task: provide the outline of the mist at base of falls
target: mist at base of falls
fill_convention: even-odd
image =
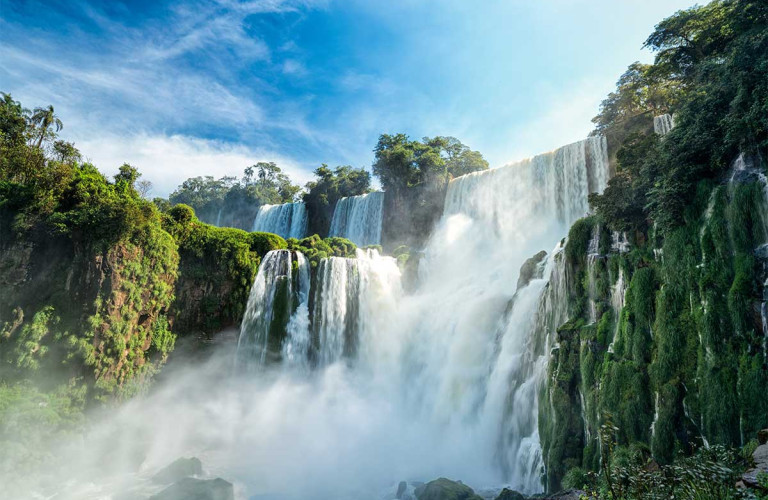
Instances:
[[[102,450],[114,449],[113,457],[132,458],[140,476],[123,476],[136,483],[181,456],[198,456],[211,477],[219,476],[234,483],[239,498],[330,499],[391,498],[400,481],[428,481],[442,476],[463,481],[476,489],[509,487],[528,493],[542,492],[543,459],[538,430],[538,395],[545,381],[548,355],[555,328],[567,319],[559,249],[570,224],[587,212],[587,194],[603,189],[609,173],[604,138],[591,138],[519,163],[454,179],[449,186],[444,213],[425,250],[415,291],[404,293],[395,261],[372,250],[358,252],[357,259],[331,258],[321,262],[311,290],[307,292],[306,262],[297,252],[277,251],[265,257],[254,284],[240,335],[237,370],[232,352],[224,352],[205,365],[186,366],[166,374],[149,396],[130,401],[101,421],[75,454],[71,466],[79,471],[96,471],[103,492],[120,490],[120,484],[78,461],[99,465]],[[530,256],[553,247],[528,284],[517,290],[519,268]],[[278,301],[291,316],[281,344],[275,342],[272,311],[264,311]],[[90,498],[66,493],[59,498]],[[276,363],[260,349],[271,349]]]

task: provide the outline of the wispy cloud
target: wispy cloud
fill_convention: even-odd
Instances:
[[[310,180],[310,174],[293,160],[275,152],[251,148],[241,145],[180,135],[149,135],[145,133],[139,133],[128,137],[117,135],[104,135],[96,139],[85,137],[77,141],[82,151],[87,151],[86,158],[100,167],[108,175],[116,174],[119,166],[126,162],[137,167],[144,173],[143,178],[153,183],[152,196],[166,196],[178,186],[179,180],[199,176],[211,176],[218,178],[227,175],[241,175],[245,167],[261,161],[275,161],[297,183],[301,185]]]

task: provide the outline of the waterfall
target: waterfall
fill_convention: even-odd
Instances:
[[[607,145],[604,137],[594,137],[559,148],[554,151],[496,169],[476,172],[462,176],[450,182],[446,197],[445,215],[461,213],[473,217],[480,215],[495,224],[498,233],[530,240],[530,230],[535,229],[528,221],[542,219],[545,224],[558,227],[557,234],[588,212],[587,195],[592,192],[602,192],[608,181],[608,162]]]
[[[674,128],[675,124],[673,116],[669,114],[662,114],[664,115],[655,116],[653,120],[654,132],[659,135],[663,136],[670,132]]]
[[[449,184],[443,215],[425,247],[417,283],[407,294],[402,290],[396,261],[371,249],[358,251],[355,258],[326,257],[316,268],[308,301],[302,295],[284,291],[305,290],[300,272],[287,270],[301,266],[297,254],[283,251],[266,256],[253,287],[241,334],[240,350],[261,360],[281,357],[288,373],[300,366],[307,377],[279,379],[269,394],[288,410],[279,427],[285,436],[307,435],[319,448],[300,446],[295,453],[276,456],[268,452],[264,478],[273,469],[290,478],[281,491],[303,497],[341,497],[334,492],[318,493],[316,477],[306,478],[304,471],[323,472],[334,485],[360,482],[364,492],[410,477],[426,480],[441,476],[456,477],[474,486],[505,485],[530,494],[542,491],[543,454],[538,431],[538,397],[546,381],[548,362],[557,330],[568,318],[568,285],[562,240],[571,224],[588,212],[587,194],[604,189],[609,174],[605,139],[594,137],[502,168],[460,176]],[[529,257],[555,246],[555,250],[536,265],[530,280],[517,287],[520,267]],[[350,199],[347,207],[339,207],[339,221],[346,220],[346,233],[366,217],[342,216],[369,201]],[[335,459],[328,463],[327,446],[334,446]],[[277,296],[297,297],[288,305]],[[366,497],[358,492],[344,498]],[[252,454],[261,441],[247,449]],[[270,304],[279,304],[276,311],[270,311]],[[263,411],[273,414],[272,404]]]
[[[611,306],[615,324],[613,338],[608,347],[608,351],[612,353],[613,351],[614,343],[618,335],[621,322],[621,314],[625,304],[627,285],[624,275],[623,268],[619,267],[618,276],[611,289]]]
[[[381,256],[375,249],[358,250],[355,258],[332,257],[322,260],[318,268],[314,304],[314,335],[317,340],[318,364],[324,367],[345,358],[350,359],[356,356],[360,348],[369,349],[374,332],[385,325],[377,324],[377,315],[394,312],[396,300],[401,294],[400,273],[395,259]]]
[[[597,310],[596,297],[597,299],[596,268],[597,262],[600,258],[599,251],[600,226],[596,224],[593,229],[591,238],[588,244],[587,255],[588,298],[589,304],[589,320],[590,324],[597,322]]]
[[[264,205],[260,206],[254,221],[252,230],[277,234],[285,238],[302,238],[306,236],[308,218],[305,204],[302,202],[297,202],[278,205]]]
[[[287,250],[269,251],[263,259],[251,289],[245,314],[242,321],[237,350],[238,367],[243,367],[263,365],[269,361],[279,360],[281,352],[288,356],[289,361],[299,355],[298,351],[304,348],[306,333],[299,328],[303,320],[299,316],[306,315],[309,290],[309,268],[307,260],[301,253]]]
[[[330,228],[330,236],[335,236],[347,238],[359,246],[376,245],[381,243],[382,216],[384,196],[384,192],[375,192],[357,196],[341,198],[336,204]]]
[[[611,234],[612,241],[611,246],[611,251],[619,253],[625,253],[629,251],[629,242],[627,237],[626,232],[613,231]]]

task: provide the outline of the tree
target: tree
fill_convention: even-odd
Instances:
[[[142,198],[147,199],[149,194],[152,190],[153,186],[152,182],[148,180],[141,180],[137,182],[136,188],[139,194]]]
[[[336,203],[343,197],[350,197],[364,194],[370,192],[371,177],[369,172],[362,168],[356,169],[350,166],[338,166],[333,170],[324,164],[313,172],[317,179],[306,184],[303,200],[307,206],[310,215],[309,226],[309,233],[327,234],[330,228],[330,223]]]
[[[54,160],[64,163],[76,163],[81,161],[82,157],[79,151],[75,147],[73,143],[61,140],[56,140],[53,145]]]
[[[40,148],[44,139],[48,133],[51,126],[54,126],[57,132],[63,128],[63,124],[59,118],[55,115],[53,106],[50,105],[46,108],[35,108],[30,118],[31,123],[37,127],[39,136],[37,144],[37,148]]]

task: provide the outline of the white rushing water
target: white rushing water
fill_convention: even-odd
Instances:
[[[654,132],[659,135],[663,136],[670,132],[674,128],[675,124],[673,116],[669,114],[662,114],[664,115],[655,116],[653,120]]]
[[[253,284],[240,333],[235,376],[223,375],[220,367],[194,366],[172,378],[173,383],[157,389],[146,402],[134,402],[109,420],[109,450],[134,450],[141,436],[142,470],[152,471],[181,456],[200,456],[209,477],[220,476],[235,483],[239,499],[392,499],[399,481],[427,481],[441,476],[461,480],[476,489],[509,487],[529,493],[542,491],[543,458],[539,434],[539,400],[556,329],[567,320],[566,275],[561,242],[571,224],[586,213],[588,192],[602,190],[609,175],[605,140],[591,138],[524,161],[454,179],[448,188],[444,214],[426,246],[415,290],[404,293],[396,261],[373,250],[359,251],[356,259],[329,258],[320,262],[310,280],[309,265],[300,253],[283,250],[268,253]],[[528,283],[516,288],[522,262],[542,250],[551,250]],[[96,428],[89,443],[101,442]],[[98,471],[103,461],[92,461]],[[92,470],[78,464],[78,471]]]
[[[262,261],[250,292],[246,311],[242,322],[238,345],[238,364],[248,367],[255,363],[262,366],[269,359],[275,360],[278,353],[283,351],[282,347],[285,343],[285,353],[288,359],[305,358],[309,343],[299,326],[304,320],[301,316],[306,316],[310,282],[309,277],[309,265],[302,253],[286,250],[269,251]],[[290,325],[288,338],[284,340],[281,331]],[[273,349],[276,344],[280,349]]]
[[[329,235],[347,238],[359,246],[376,245],[381,244],[381,235],[384,192],[374,192],[352,197],[344,197],[337,202],[331,223]]]
[[[260,206],[254,221],[252,230],[277,234],[285,238],[302,238],[306,236],[308,216],[304,202],[296,202],[277,205],[264,205]]]
[[[384,439],[392,432],[410,436],[411,442],[393,456],[376,459],[376,469],[391,482],[402,478],[387,472],[400,469],[403,476],[429,479],[439,474],[459,478],[476,486],[507,484],[527,492],[541,491],[542,455],[538,432],[538,395],[545,378],[549,349],[556,328],[567,319],[564,272],[560,247],[542,263],[534,279],[520,290],[515,290],[519,268],[525,259],[543,248],[552,248],[566,233],[571,223],[588,212],[587,194],[604,189],[609,175],[605,139],[592,138],[499,169],[465,175],[450,182],[443,217],[427,246],[417,291],[405,296],[400,285],[400,273],[393,259],[379,256],[375,251],[359,252],[356,259],[328,258],[318,265],[310,317],[312,353],[307,352],[315,371],[341,377],[345,395],[317,393],[318,398],[334,397],[339,410],[366,413],[372,408],[385,409],[391,420],[380,429],[358,421],[373,436]],[[368,201],[362,197],[338,209],[333,223],[338,229],[345,218],[348,228],[365,220],[363,207]],[[325,438],[348,443],[342,434]],[[312,468],[312,463],[302,463],[300,469]],[[335,419],[336,414],[319,417]]]

